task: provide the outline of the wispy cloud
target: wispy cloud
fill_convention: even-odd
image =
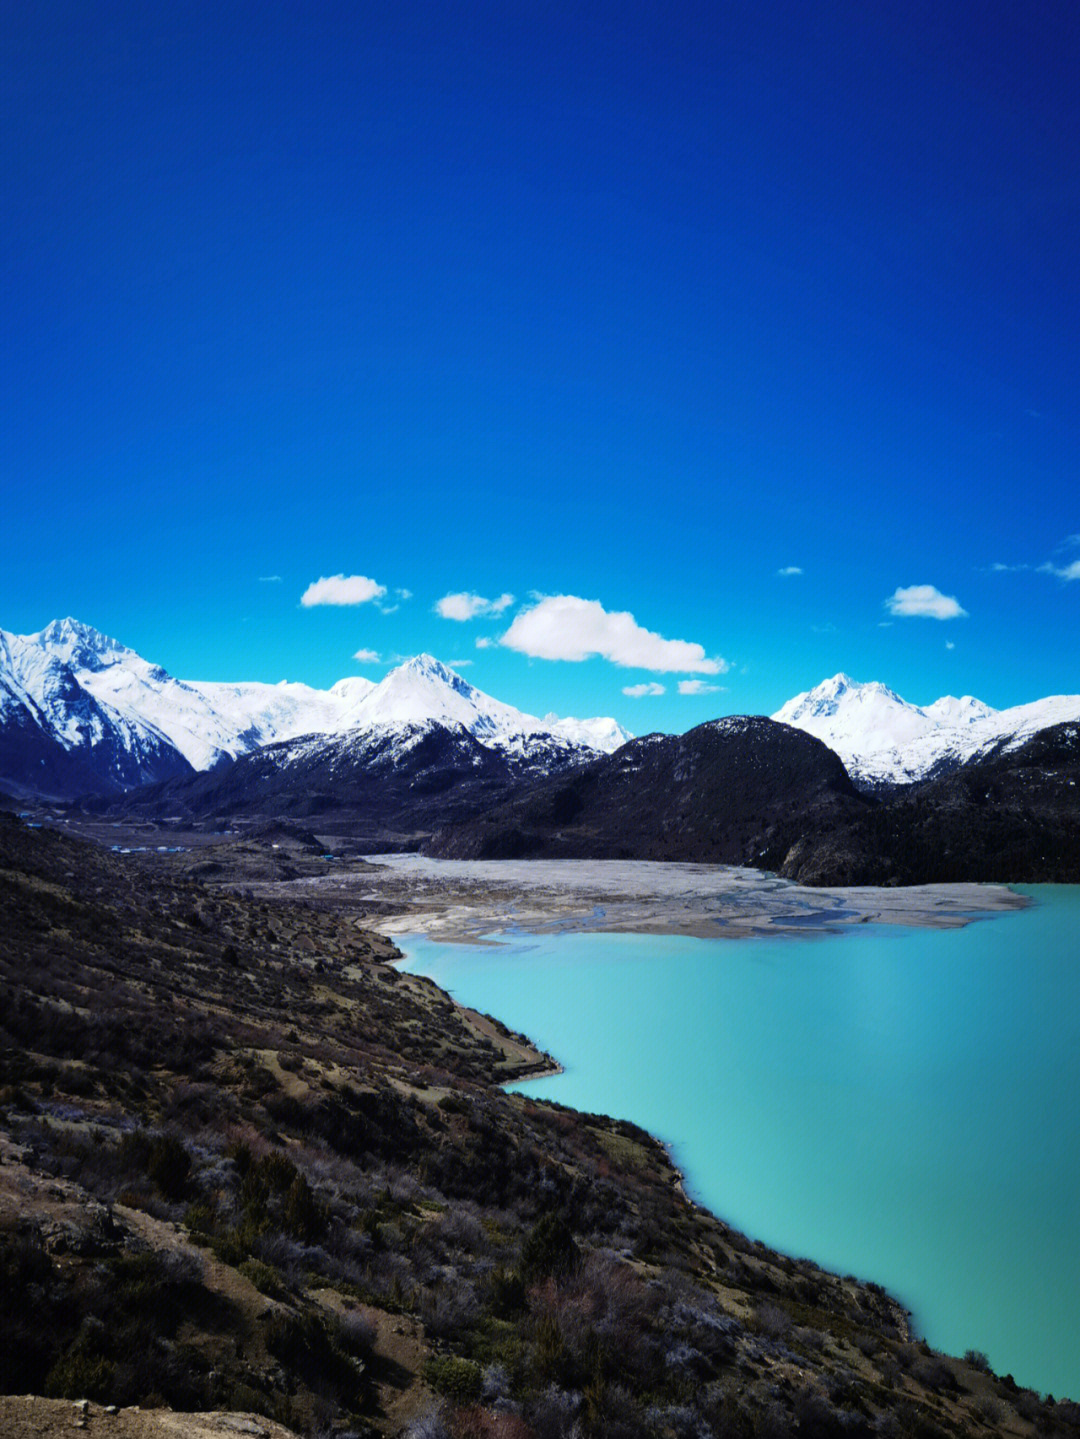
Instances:
[[[276,575],[260,576],[259,579],[259,583],[282,583],[282,576],[274,574]]]
[[[353,655],[353,659],[363,663],[371,664],[380,662],[380,657],[378,653],[372,649],[366,648],[361,648]]]
[[[633,698],[639,698],[664,695],[666,686],[657,682],[647,682],[624,687],[621,692],[626,696]]]
[[[475,644],[476,648],[482,650],[490,649],[495,647],[496,641],[489,636],[481,636],[476,639]]]
[[[324,605],[335,606],[353,606],[380,599],[387,594],[386,587],[369,578],[359,575],[349,576],[339,575],[321,578],[310,585],[301,597],[301,606],[308,607]]]
[[[700,680],[680,680],[677,687],[679,695],[690,696],[721,692],[725,687],[709,684]]]
[[[804,571],[800,566],[790,565],[781,568],[777,570],[777,575],[781,577],[793,577],[803,575]]]
[[[514,602],[514,595],[507,593],[502,594],[497,599],[491,600],[474,593],[464,592],[456,592],[445,595],[437,601],[434,607],[435,612],[444,618],[464,622],[483,616],[499,616]]]
[[[955,649],[955,642],[948,640],[945,643],[945,648],[950,651]]]
[[[669,640],[640,626],[629,612],[607,612],[599,602],[570,595],[548,596],[518,615],[498,643],[530,657],[554,660],[581,661],[597,655],[619,666],[659,672],[722,673],[730,667],[724,659],[708,657],[701,645],[681,640]]]
[[[933,585],[925,584],[899,588],[884,602],[890,613],[896,616],[911,617],[926,617],[942,620],[965,617],[967,613],[961,606],[956,598],[942,593]]]
[[[398,588],[393,591],[396,600],[394,604],[388,604],[377,600],[377,607],[382,614],[391,615],[399,611],[402,604],[412,598],[412,591],[402,588]]]

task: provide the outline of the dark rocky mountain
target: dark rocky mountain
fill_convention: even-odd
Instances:
[[[814,884],[909,884],[939,882],[1080,882],[1080,724],[1066,723],[1050,727],[1011,751],[1005,748],[943,777],[897,791],[886,801],[851,814],[842,823],[810,817],[804,833],[779,868],[783,876]]]
[[[706,723],[682,737],[648,736],[578,772],[543,783],[476,818],[441,830],[426,847],[427,854],[457,858],[624,858],[732,863],[777,870],[783,877],[817,885],[1080,881],[1080,725],[1069,723],[1045,729],[1017,749],[1005,740],[996,752],[943,777],[908,786],[878,800],[856,791],[838,757],[804,732],[765,719],[747,718]]]
[[[133,792],[120,801],[96,803],[97,810],[154,819],[176,817],[191,820],[286,816],[315,821],[323,833],[347,833],[380,848],[415,843],[441,825],[463,821],[497,805],[550,773],[592,753],[556,740],[548,747],[538,735],[524,752],[482,743],[464,728],[432,722],[386,725],[335,735],[316,735],[270,745],[225,767]]]
[[[858,816],[874,802],[858,794],[838,757],[818,740],[800,730],[760,717],[736,717],[705,723],[682,736],[652,735],[629,742],[616,752],[570,774],[548,780],[469,821],[441,830],[425,849],[432,855],[457,858],[616,858],[731,863],[776,869],[809,825],[825,832]]]

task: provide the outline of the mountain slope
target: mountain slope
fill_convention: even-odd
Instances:
[[[427,854],[457,858],[625,858],[750,864],[769,869],[779,864],[813,815],[819,823],[838,822],[871,803],[857,794],[839,759],[819,741],[794,728],[760,717],[733,717],[701,725],[682,736],[651,735],[634,741],[579,771],[549,781],[466,824],[441,831],[426,848]]]
[[[1019,746],[1039,731],[1059,723],[1080,720],[1080,695],[1050,697],[999,712],[971,696],[941,698],[923,708],[909,703],[880,683],[859,683],[839,673],[810,690],[794,696],[772,718],[815,735],[839,754],[856,783],[867,789],[912,783],[954,770],[969,761],[1003,746]]]

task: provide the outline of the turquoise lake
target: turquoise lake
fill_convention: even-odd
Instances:
[[[517,1087],[575,1107],[632,1119],[669,1143],[693,1197],[756,1240],[885,1286],[912,1310],[917,1329],[938,1349],[985,1351],[996,1370],[1043,1392],[1080,1398],[1080,887],[1025,888],[1036,904],[952,931],[863,926],[838,933],[731,940],[623,935],[498,936],[498,946],[452,946],[410,937],[405,967],[428,974],[458,998],[525,1032],[564,1064],[566,1073]]]

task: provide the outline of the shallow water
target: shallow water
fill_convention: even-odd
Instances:
[[[603,934],[507,937],[500,946],[449,946],[411,937],[406,967],[425,972],[464,1002],[496,1015],[557,1056],[567,1073],[519,1086],[579,1108],[630,1118],[670,1143],[693,1196],[755,1239],[839,1271],[882,1283],[913,1310],[916,1326],[936,1348],[985,1350],[996,1370],[1042,1391],[1080,1396],[1080,887],[1032,887],[1035,908],[978,921],[961,930],[913,930],[864,925],[839,934],[730,940]]]

